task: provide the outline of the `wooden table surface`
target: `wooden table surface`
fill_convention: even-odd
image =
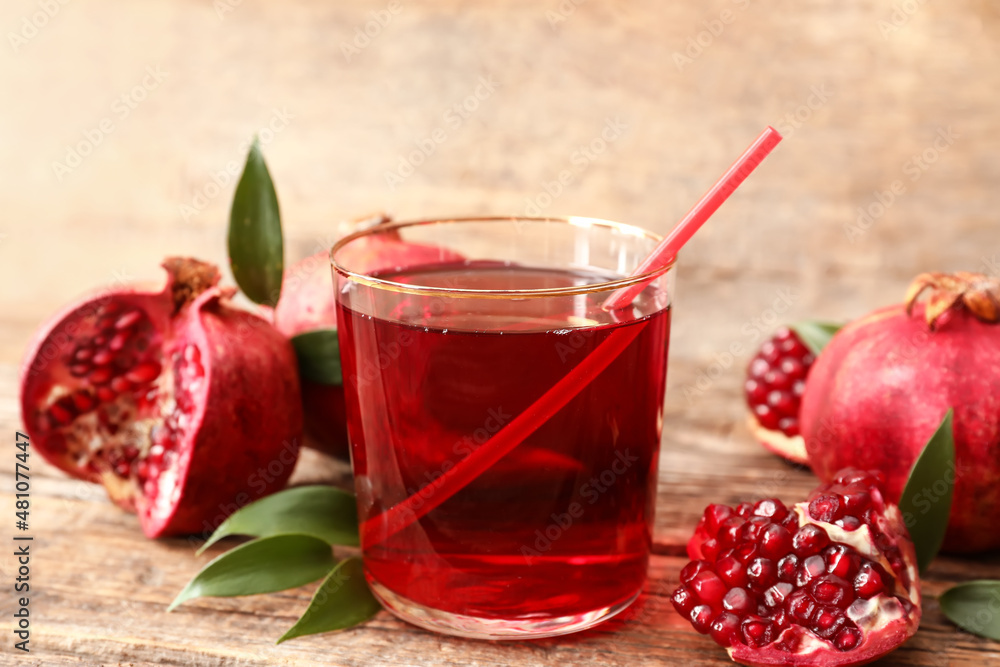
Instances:
[[[1000,66],[1000,11],[993,2],[719,0],[664,3],[655,0],[365,1],[172,0],[61,2],[6,0],[0,8],[0,211],[0,431],[11,440],[18,426],[17,366],[30,334],[44,317],[87,287],[156,277],[164,254],[194,254],[225,264],[224,237],[233,170],[251,133],[260,132],[280,196],[291,260],[327,246],[341,219],[382,208],[400,217],[496,213],[580,214],[622,220],[665,231],[765,124],[784,132],[786,141],[685,250],[679,275],[656,524],[656,551],[645,596],[621,618],[578,636],[525,643],[486,643],[442,637],[402,624],[386,613],[357,629],[272,645],[303,609],[313,588],[245,599],[195,601],[168,615],[164,608],[191,575],[223,546],[199,558],[185,540],[146,541],[133,518],[112,508],[99,488],[67,479],[33,457],[32,653],[14,653],[9,633],[12,593],[0,598],[4,664],[349,665],[727,665],[725,653],[680,620],[666,599],[684,562],[683,545],[704,504],[776,495],[790,501],[804,496],[815,480],[760,451],[745,428],[739,384],[748,355],[777,322],[808,317],[847,319],[901,298],[910,277],[923,270],[1000,271]],[[953,582],[1000,575],[1000,558],[938,559],[924,582],[925,615],[918,635],[880,665],[1000,665],[1000,645],[957,631],[942,618],[934,598]],[[349,484],[346,466],[309,454],[294,480]],[[8,541],[13,519],[13,451],[0,458],[0,490],[11,521],[0,522],[0,538]],[[4,549],[0,577],[8,592],[16,563]]]

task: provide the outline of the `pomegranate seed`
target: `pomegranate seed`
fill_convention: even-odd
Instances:
[[[736,640],[739,635],[740,627],[740,618],[736,615],[730,612],[722,612],[711,624],[710,629],[710,633],[713,639],[719,644],[723,646],[730,646]]]
[[[132,383],[123,377],[116,377],[111,380],[110,385],[111,389],[118,393],[124,393],[130,391],[133,387]]]
[[[869,599],[877,595],[885,590],[885,585],[880,574],[875,568],[872,563],[866,562],[861,564],[858,574],[854,577],[854,590],[859,598]]]
[[[114,353],[106,349],[96,352],[92,360],[94,365],[101,366],[108,365],[114,358]]]
[[[768,394],[767,401],[768,405],[783,415],[792,416],[796,414],[798,410],[798,406],[789,392],[777,390],[773,390]]]
[[[754,406],[753,411],[758,422],[766,429],[773,430],[777,428],[780,420],[778,413],[769,406],[764,404]]]
[[[733,509],[725,505],[713,504],[707,507],[704,513],[704,518],[706,522],[706,529],[711,536],[717,536],[719,528],[725,521],[734,515]]]
[[[133,445],[128,445],[123,448],[122,452],[122,456],[127,460],[131,461],[137,458],[139,454],[138,448]]]
[[[722,602],[723,608],[738,615],[745,615],[757,607],[749,593],[743,588],[737,587],[729,590],[724,597]]]
[[[768,620],[755,616],[751,616],[744,619],[741,628],[741,633],[745,644],[754,648],[758,648],[770,642],[772,638],[772,625]]]
[[[708,634],[713,617],[713,612],[710,606],[702,604],[694,606],[691,610],[689,617],[691,623],[695,630],[702,634]]]
[[[823,494],[814,498],[809,505],[809,512],[811,517],[815,520],[830,523],[844,516],[844,511],[839,496],[832,494]]]
[[[814,613],[812,629],[821,638],[828,639],[837,634],[844,626],[847,620],[844,616],[842,610],[835,607],[821,607]]]
[[[793,383],[792,392],[793,396],[797,399],[801,399],[804,394],[806,384],[803,380],[798,380]]]
[[[715,538],[711,538],[702,543],[702,552],[705,558],[712,561],[716,560],[721,550],[721,547]]]
[[[127,332],[117,332],[111,339],[108,344],[108,349],[115,352],[121,351],[125,346],[129,339],[129,336]]]
[[[679,576],[681,581],[686,584],[690,582],[700,572],[711,567],[709,563],[703,560],[690,561],[681,571]],[[153,449],[158,446],[154,446],[150,451],[150,456],[154,455]],[[155,453],[161,455],[162,447]]]
[[[789,554],[779,560],[777,564],[779,580],[783,582],[794,582],[798,571],[799,563],[798,557],[793,554]]]
[[[853,531],[858,529],[863,524],[857,517],[851,516],[844,516],[833,523],[847,531]]]
[[[761,403],[765,402],[768,394],[768,389],[762,382],[756,379],[750,378],[745,382],[744,389],[749,402],[753,404]]]
[[[104,346],[108,341],[108,337],[102,334],[97,336],[93,340],[94,345],[98,347]]]
[[[773,369],[773,368],[764,375],[763,380],[770,388],[782,390],[791,388],[793,380],[779,370]]]
[[[811,587],[811,592],[814,598],[822,604],[835,606],[844,609],[854,600],[853,591],[850,583],[835,575],[825,575],[813,581]]]
[[[804,357],[811,354],[808,349],[796,336],[782,342],[781,347],[781,351],[786,354]]]
[[[736,506],[735,510],[737,515],[745,519],[750,517],[753,512],[753,505],[747,502],[741,502]]]
[[[93,356],[95,352],[94,348],[86,347],[78,347],[73,356],[74,361],[86,361],[90,360]]]
[[[732,547],[740,541],[742,528],[745,522],[741,517],[737,516],[730,518],[723,522],[718,531],[717,538],[721,546],[726,547]]]
[[[718,560],[715,565],[715,569],[719,576],[726,585],[731,588],[740,588],[748,585],[747,573],[743,564],[735,558],[730,556]]]
[[[801,590],[797,590],[790,595],[786,602],[786,609],[789,615],[801,623],[805,624],[811,620],[816,609],[816,604],[814,599],[806,592]]]
[[[674,591],[671,597],[671,601],[675,609],[683,616],[688,616],[697,601],[692,591],[685,586],[682,585]]]
[[[847,627],[841,630],[834,641],[835,646],[842,651],[847,651],[855,648],[859,643],[861,639],[860,631],[856,628]]]
[[[88,379],[92,384],[99,385],[107,384],[110,380],[112,376],[112,371],[110,367],[106,366],[102,366],[97,368],[89,374]]]
[[[132,310],[122,315],[115,321],[114,326],[116,329],[121,330],[127,329],[143,318],[143,313],[138,310]]]
[[[822,575],[826,572],[826,566],[825,562],[821,556],[816,555],[808,557],[804,560],[796,574],[796,585],[800,587],[804,587],[818,577]]]
[[[713,607],[718,607],[727,591],[726,587],[718,575],[709,570],[701,572],[691,581],[689,585],[700,601]]]
[[[79,378],[84,376],[90,371],[91,367],[89,364],[74,364],[69,367],[69,371],[71,376]]]
[[[763,595],[763,599],[765,606],[771,609],[775,609],[781,607],[794,589],[792,583],[783,582],[779,582],[766,590]]]
[[[857,573],[860,563],[860,559],[858,555],[852,552],[844,545],[833,545],[824,550],[823,557],[827,564],[827,572],[846,580],[852,580]]]
[[[753,514],[756,516],[766,517],[771,519],[776,522],[783,520],[788,514],[788,509],[780,500],[772,499],[764,499],[757,502],[754,506]]]
[[[771,525],[771,521],[768,517],[764,517],[753,515],[748,520],[743,526],[741,530],[741,541],[748,542],[757,542],[765,528]]]
[[[757,358],[752,361],[749,368],[749,375],[754,378],[762,378],[770,368],[770,364],[765,360],[761,358]]]
[[[103,316],[97,320],[96,324],[96,328],[101,331],[108,331],[113,330],[115,318],[110,316]],[[104,343],[100,343],[100,345],[104,345]]]
[[[96,402],[91,394],[85,390],[78,390],[71,395],[71,398],[76,409],[80,414],[88,412],[94,408],[96,404]]]
[[[871,495],[866,491],[846,493],[841,496],[843,506],[846,512],[856,517],[860,515],[871,506]]]
[[[700,572],[711,567],[709,563],[703,560],[690,561],[681,571],[679,576],[681,581],[686,584],[690,582]],[[150,457],[154,455],[153,449],[159,447],[155,445],[150,450]],[[162,456],[162,446],[155,454]]]
[[[755,589],[760,590],[766,589],[777,583],[777,568],[774,562],[767,558],[754,558],[746,568],[746,576]]]
[[[57,402],[50,406],[49,411],[50,416],[57,424],[64,426],[70,423],[75,416],[69,408]]]
[[[131,470],[130,464],[124,461],[120,461],[115,466],[115,472],[121,477],[128,477]]]
[[[829,544],[829,537],[825,531],[820,527],[813,524],[806,524],[798,529],[793,539],[793,548],[796,554],[801,558],[817,554]]]
[[[775,332],[772,339],[778,342],[783,342],[792,339],[795,335],[792,331],[788,326],[780,326]]]
[[[778,421],[778,429],[784,433],[787,437],[793,437],[800,434],[798,419],[794,417],[784,417]]]
[[[804,378],[806,374],[806,369],[804,365],[800,360],[793,357],[786,357],[781,360],[779,369],[787,376],[795,380],[800,380]]]
[[[778,345],[773,340],[767,340],[761,347],[759,351],[758,356],[764,359],[768,363],[773,365],[779,362],[781,358],[781,351]]]
[[[101,402],[107,403],[112,401],[117,398],[117,394],[111,389],[107,387],[99,387],[96,391],[96,395]]]
[[[156,361],[146,361],[136,366],[127,372],[125,376],[128,380],[136,384],[146,384],[159,376],[161,371],[161,367]]]
[[[760,540],[760,550],[762,555],[768,558],[774,559],[782,557],[790,552],[793,545],[793,541],[791,533],[781,525],[777,524],[771,524],[761,533]]]
[[[752,543],[743,543],[736,547],[733,551],[736,558],[743,564],[747,564],[758,556],[759,550],[756,544]]]

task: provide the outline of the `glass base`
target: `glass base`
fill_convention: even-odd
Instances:
[[[629,599],[621,603],[581,614],[543,619],[532,619],[510,620],[476,617],[447,612],[418,604],[389,590],[369,577],[369,584],[374,594],[386,609],[402,620],[430,631],[467,638],[493,640],[536,639],[563,635],[588,629],[616,615],[633,603],[639,595],[639,590]]]

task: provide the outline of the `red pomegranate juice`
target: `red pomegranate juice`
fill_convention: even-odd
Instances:
[[[351,308],[364,300],[350,291],[371,289],[350,283],[338,303],[342,363],[360,522],[369,522],[413,494],[434,495],[433,482],[509,424],[618,328],[640,327],[633,341],[569,403],[485,473],[403,529],[386,537],[364,536],[362,542],[367,576],[375,589],[431,609],[479,618],[533,621],[584,614],[627,603],[640,591],[646,575],[655,500],[670,317],[665,296],[647,288],[627,322],[617,322],[599,308],[607,293],[538,299],[449,299],[393,293],[378,317]],[[592,284],[609,276],[472,262],[378,277],[396,282],[477,289],[518,289]]]

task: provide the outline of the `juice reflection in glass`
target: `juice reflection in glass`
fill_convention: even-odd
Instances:
[[[426,221],[377,227],[341,241],[333,250],[341,354],[366,577],[376,595],[393,613],[417,625],[452,634],[486,638],[528,638],[563,634],[592,626],[627,607],[643,588],[651,543],[668,344],[673,268],[659,269],[629,308],[609,313],[600,307],[660,238],[630,226],[589,219],[565,219],[481,219]],[[484,467],[474,460],[529,418],[536,402],[584,361],[601,359],[600,370],[562,392],[562,403],[493,464]],[[392,264],[378,266],[378,255],[367,253],[364,266],[351,266],[352,243],[419,244],[421,265],[400,266],[407,252],[381,252]]]

